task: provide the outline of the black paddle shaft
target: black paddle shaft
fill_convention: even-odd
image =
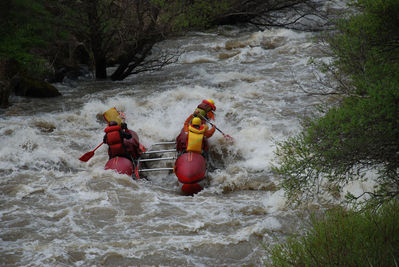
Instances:
[[[217,130],[223,134],[223,136],[228,136],[226,137],[232,138],[232,137],[226,134],[222,131],[215,125],[211,122],[205,117],[201,114],[199,112],[198,115],[204,119],[210,124]]]

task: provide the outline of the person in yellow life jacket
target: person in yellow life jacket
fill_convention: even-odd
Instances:
[[[201,154],[205,157],[207,157],[208,147],[207,137],[204,135],[206,127],[198,117],[194,117],[190,124],[188,133],[182,132],[177,138],[177,151],[181,153],[188,152],[193,152]]]
[[[210,99],[206,99],[208,100],[203,100],[197,107],[193,113],[187,118],[184,124],[184,131],[187,132],[189,131],[189,127],[191,122],[192,122],[193,118],[197,117],[200,118],[205,128],[204,136],[208,138],[210,138],[214,133],[216,129],[215,127],[209,128],[205,119],[204,118],[208,119],[209,120],[214,120],[215,118],[214,111],[216,111],[216,107],[214,101]]]

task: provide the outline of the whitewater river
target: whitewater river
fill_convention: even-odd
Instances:
[[[162,43],[162,49],[182,53],[178,61],[158,72],[142,74],[118,83],[83,80],[72,87],[61,84],[55,84],[64,96],[54,99],[40,99],[10,98],[14,105],[0,114],[0,266],[239,266],[248,265],[261,266],[267,259],[267,253],[263,247],[279,242],[301,227],[301,217],[307,211],[289,208],[278,180],[270,170],[274,160],[275,143],[299,131],[299,118],[307,113],[319,99],[307,96],[301,89],[312,88],[317,83],[312,66],[308,62],[311,57],[320,57],[319,47],[311,41],[314,34],[283,29],[260,31],[230,27],[221,27],[206,33],[195,33]],[[193,197],[180,195],[177,180],[173,173],[155,173],[147,175],[150,181],[135,181],[127,176],[103,169],[108,157],[105,146],[100,147],[88,163],[80,162],[78,158],[101,143],[105,126],[102,113],[113,106],[126,113],[128,126],[139,134],[141,143],[148,147],[155,142],[174,140],[187,117],[203,99],[213,99],[217,107],[215,124],[236,141],[229,144],[218,131],[209,141],[213,168],[208,174],[210,183],[206,189]]]

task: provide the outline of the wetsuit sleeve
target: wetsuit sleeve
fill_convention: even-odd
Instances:
[[[193,114],[191,114],[186,120],[184,123],[184,131],[187,132],[189,131],[189,124],[192,118],[193,118]]]
[[[140,149],[139,146],[139,141],[138,143],[137,139],[133,138],[132,141],[133,145],[132,156],[135,160],[136,159],[143,153]]]
[[[208,146],[208,142],[207,138],[204,138],[203,141],[202,148],[205,153],[208,152],[208,148],[209,150]]]
[[[206,129],[204,133],[204,136],[208,138],[211,138],[209,137],[213,136],[214,133],[216,129],[217,128],[213,127],[211,129],[207,129],[209,128],[206,124]]]

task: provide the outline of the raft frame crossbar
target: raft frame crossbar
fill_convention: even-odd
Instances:
[[[155,161],[168,160],[172,160],[177,158],[175,157],[166,157],[164,158],[155,158],[145,159],[141,159],[138,161],[143,162]]]
[[[147,151],[142,154],[146,154],[161,153],[172,152],[176,152],[176,149],[169,149],[167,150],[163,150],[151,151]]]
[[[150,169],[145,169],[139,170],[139,172],[143,172],[158,171],[173,171],[173,168],[154,168]]]
[[[152,146],[157,145],[163,145],[176,144],[176,142],[174,141],[167,141],[165,142],[160,142],[152,144]]]

